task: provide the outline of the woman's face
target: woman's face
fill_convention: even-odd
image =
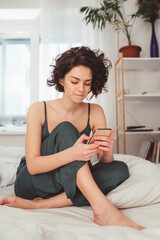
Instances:
[[[92,78],[92,72],[90,68],[81,65],[79,66],[73,67],[65,76],[64,78],[60,80],[60,84],[64,87],[64,94],[75,102],[82,102],[87,96],[91,88]]]

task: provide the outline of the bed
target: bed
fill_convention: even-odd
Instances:
[[[130,171],[130,178],[107,195],[108,199],[128,217],[137,223],[146,227],[147,228],[141,232],[131,228],[116,226],[100,226],[94,223],[91,207],[68,207],[57,209],[49,209],[27,210],[5,207],[7,206],[0,206],[0,240],[30,240],[35,239],[42,240],[46,239],[63,240],[106,240],[110,239],[119,240],[142,240],[146,239],[151,240],[160,240],[160,166],[131,155],[115,154],[115,159],[126,162]],[[24,148],[20,147],[4,147],[0,146],[0,198],[14,196],[14,190],[13,185],[15,178],[16,169],[19,163],[20,159],[24,154]]]

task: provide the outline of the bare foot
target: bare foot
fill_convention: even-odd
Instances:
[[[112,205],[111,205],[109,209],[108,208],[106,209],[103,208],[103,212],[102,209],[101,209],[98,214],[94,214],[94,222],[102,226],[108,225],[109,226],[120,226],[129,227],[133,228],[137,230],[142,230],[146,228],[133,222],[125,216],[125,215]]]
[[[11,197],[9,198],[5,198],[1,200],[0,201],[0,205],[4,205],[10,207],[18,208],[27,209],[35,209],[40,208],[37,203],[41,202],[44,199],[40,198],[37,198],[33,200],[28,200],[18,197]]]

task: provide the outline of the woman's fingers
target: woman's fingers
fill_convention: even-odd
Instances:
[[[76,142],[77,143],[82,143],[86,140],[89,140],[91,138],[87,136],[88,135],[82,134],[78,139]]]
[[[109,137],[113,138],[115,131],[112,127],[111,132],[111,133]]]
[[[107,142],[111,142],[114,140],[110,137],[106,136],[95,136],[95,140],[94,138],[95,142],[100,141]]]
[[[112,152],[112,149],[108,147],[99,146],[99,150],[101,150],[105,152]]]

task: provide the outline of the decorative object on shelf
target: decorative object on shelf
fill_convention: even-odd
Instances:
[[[86,6],[87,7],[81,7],[80,12],[85,14],[84,20],[86,21],[86,24],[91,23],[93,24],[93,29],[94,27],[95,29],[96,23],[99,29],[104,29],[107,22],[111,23],[115,31],[122,31],[125,35],[128,41],[128,45],[121,48],[120,49],[119,51],[122,52],[124,57],[139,57],[141,49],[139,46],[133,45],[132,46],[131,39],[131,32],[135,19],[131,15],[130,20],[127,21],[126,18],[125,12],[123,6],[123,2],[126,2],[126,0],[103,0],[100,4],[100,8],[94,8]]]
[[[138,0],[138,11],[134,14],[132,15],[133,19],[135,17],[141,17],[146,21],[151,23],[152,31],[151,35],[150,50],[150,56],[153,57],[159,57],[159,53],[158,44],[156,37],[155,30],[155,22],[159,17],[160,19],[160,1],[158,0]]]
[[[150,56],[153,57],[159,57],[159,53],[158,44],[156,37],[155,30],[154,21],[152,24],[151,22],[152,30],[151,42],[150,47]]]

